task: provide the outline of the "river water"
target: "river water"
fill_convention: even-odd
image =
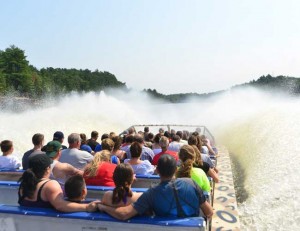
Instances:
[[[230,152],[234,167],[235,182],[239,201],[239,211],[242,224],[242,230],[300,230],[300,169],[300,148],[299,144],[300,130],[300,99],[268,95],[249,88],[248,90],[229,92],[217,98],[201,102],[192,101],[184,104],[161,104],[140,93],[132,92],[127,94],[116,92],[111,96],[101,93],[90,93],[83,95],[72,94],[59,101],[48,99],[41,107],[20,112],[0,111],[0,140],[8,139],[13,140],[16,154],[21,158],[23,153],[32,147],[31,138],[34,133],[44,133],[46,142],[51,141],[54,131],[61,130],[67,135],[73,132],[86,133],[88,137],[92,130],[97,130],[100,134],[112,131],[119,133],[133,124],[160,124],[164,123],[205,125],[215,135],[218,145],[225,145]]]

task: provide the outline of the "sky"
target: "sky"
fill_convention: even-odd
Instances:
[[[97,70],[110,72],[129,87],[136,90],[153,89],[165,94],[194,92],[199,93],[206,93],[230,88],[232,86],[257,79],[263,75],[271,74],[273,76],[282,75],[300,77],[300,1],[292,0],[192,0],[82,0],[0,0],[0,51],[13,44],[25,51],[28,62],[38,68],[53,67]]]

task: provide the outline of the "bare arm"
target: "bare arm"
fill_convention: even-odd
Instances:
[[[98,209],[101,211],[103,211],[120,220],[126,220],[138,214],[138,213],[134,208],[132,205],[130,205],[123,207],[116,207],[118,208],[107,206],[108,205],[98,204]]]
[[[218,175],[214,170],[213,168],[210,168],[208,172],[208,175],[213,178],[214,182],[219,183],[219,180]]]
[[[59,183],[53,180],[54,181],[49,181],[45,186],[43,192],[44,190],[44,195],[46,200],[47,200],[51,203],[53,207],[59,211],[66,212],[70,212],[83,211],[92,212],[97,210],[97,202],[92,202],[88,204],[82,204],[73,202],[65,201],[63,197],[63,193]]]
[[[200,205],[200,207],[204,214],[207,218],[209,221],[212,217],[213,213],[213,209],[210,204],[206,201]]]

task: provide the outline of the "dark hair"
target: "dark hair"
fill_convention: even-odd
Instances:
[[[149,127],[145,126],[147,127],[144,127],[144,132],[149,132]]]
[[[132,135],[127,135],[125,139],[125,142],[128,143],[132,143],[134,140],[134,136]]]
[[[157,134],[156,134],[153,141],[158,144],[161,137],[161,134],[159,133]]]
[[[98,138],[99,133],[96,131],[92,131],[91,133],[91,137],[94,138]]]
[[[132,159],[133,158],[139,158],[141,156],[142,150],[141,144],[137,142],[133,142],[130,147],[130,151]]]
[[[172,140],[178,142],[180,141],[180,137],[177,135],[173,135],[173,136]]]
[[[22,177],[17,181],[21,183],[20,184],[19,188],[22,189],[22,193],[23,197],[25,197],[32,198],[36,189],[36,187],[41,178],[45,175],[46,172],[48,167],[50,167],[51,163],[51,160],[47,155],[43,154],[39,154],[29,158],[29,167],[24,173],[23,171]]]
[[[154,136],[154,134],[150,132],[150,134],[149,132],[145,138],[145,141],[151,141],[152,143]]]
[[[165,131],[164,134],[165,137],[170,138],[171,136],[170,132],[169,131]]]
[[[177,131],[176,134],[177,135],[182,139],[183,135],[183,132],[181,131]]]
[[[86,187],[84,179],[81,175],[73,175],[75,176],[71,176],[65,183],[64,187],[65,193],[69,200],[73,200],[80,197],[82,193],[82,189],[83,191],[85,187]]]
[[[198,141],[197,142],[197,137],[195,135],[191,135],[188,140],[188,144],[191,145],[197,145]]]
[[[1,147],[1,151],[3,152],[7,152],[11,149],[13,145],[12,141],[8,140],[3,140],[0,145]]]
[[[109,135],[107,133],[103,133],[105,134],[102,134],[101,139],[102,140],[107,139],[105,138],[109,138]]]
[[[144,141],[143,137],[140,135],[135,135],[134,137],[134,141],[140,143],[141,145]]]
[[[175,173],[177,168],[176,163],[176,162],[175,158],[170,155],[166,154],[163,154],[159,159],[158,161],[157,168],[158,171],[160,176],[165,177],[172,177]]]
[[[86,134],[82,133],[80,133],[81,143],[82,144],[86,144],[87,142]]]
[[[32,138],[32,143],[35,145],[40,145],[44,139],[44,135],[39,133],[35,134],[34,134]]]
[[[114,147],[113,150],[115,151],[119,150],[122,144],[122,138],[119,136],[115,136],[110,139],[112,139],[114,143]]]
[[[114,204],[116,204],[123,200],[126,197],[132,197],[133,194],[130,188],[130,184],[131,185],[133,181],[133,177],[134,173],[132,168],[130,164],[126,164],[122,163],[116,167],[113,174],[113,179],[116,186],[114,190],[113,189],[112,202]]]

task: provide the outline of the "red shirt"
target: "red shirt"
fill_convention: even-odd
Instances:
[[[87,185],[102,186],[110,186],[114,187],[115,185],[113,179],[113,173],[117,165],[107,162],[102,162],[99,166],[98,168],[97,175],[92,177],[88,177],[85,173],[84,176],[84,178]]]
[[[176,162],[178,161],[178,156],[177,152],[172,151],[168,150],[164,152],[161,152],[155,155],[152,161],[152,165],[157,165],[158,163],[158,161],[161,155],[166,154],[170,155],[175,158]]]

